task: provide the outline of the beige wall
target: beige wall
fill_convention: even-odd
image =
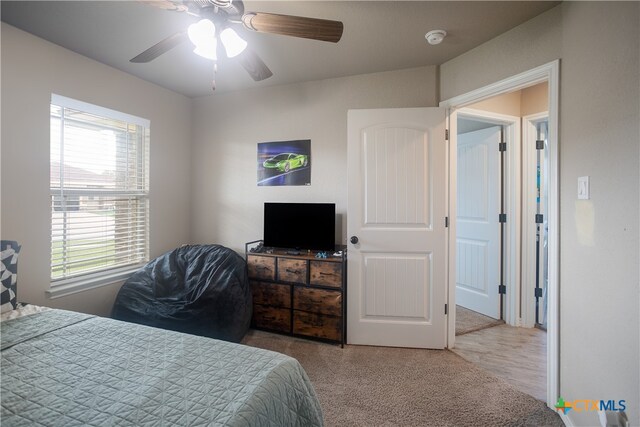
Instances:
[[[109,314],[119,283],[51,300],[44,297],[50,281],[49,122],[49,109],[51,92],[145,118],[151,120],[150,195],[151,256],[155,256],[188,241],[188,227],[190,203],[190,121],[191,103],[189,99],[94,61],[2,23],[2,31],[1,122],[1,233],[3,239],[18,240],[22,246],[19,261],[18,297],[22,301],[104,315]]]
[[[548,111],[548,84],[545,82],[520,90],[511,92],[497,96],[469,105],[468,108],[501,114],[522,117],[533,114]]]
[[[363,108],[436,106],[436,67],[422,67],[413,69],[335,79],[209,96],[194,100],[193,117],[193,173],[191,237],[194,242],[212,242],[224,244],[238,251],[244,251],[244,242],[263,238],[263,202],[268,201],[307,202],[335,202],[341,225],[337,231],[338,242],[346,242],[347,174],[347,109]],[[256,144],[260,142],[290,140],[310,138],[312,154],[311,187],[257,187]]]
[[[499,114],[508,115],[517,117],[521,117],[521,109],[522,95],[521,91],[515,91],[487,99],[470,105],[467,107],[472,109],[491,112]]]
[[[520,114],[523,118],[525,116],[548,111],[549,107],[548,98],[548,82],[544,82],[521,90],[521,97]]]
[[[561,58],[560,105],[560,311],[560,393],[566,399],[625,399],[632,426],[640,424],[640,357],[639,278],[638,261],[640,257],[639,208],[640,85],[639,46],[640,11],[638,2],[565,2],[559,6],[455,59],[442,65],[440,76],[442,99],[448,99],[556,59]],[[585,175],[591,176],[591,201],[577,201],[577,177]],[[578,425],[597,425],[597,414],[571,411],[568,416]]]

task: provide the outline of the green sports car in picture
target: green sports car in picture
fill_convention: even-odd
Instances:
[[[307,166],[309,160],[307,155],[291,153],[282,153],[268,159],[263,162],[263,167],[267,169],[277,169],[283,172],[288,172],[293,169]]]

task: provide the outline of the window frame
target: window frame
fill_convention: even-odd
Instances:
[[[108,119],[121,121],[131,125],[138,125],[143,127],[144,172],[146,181],[145,189],[129,192],[115,189],[109,193],[114,194],[122,192],[139,199],[146,200],[146,207],[144,229],[144,260],[138,263],[108,267],[102,270],[82,273],[69,277],[53,278],[52,252],[53,240],[53,214],[56,192],[49,182],[49,197],[51,201],[49,216],[49,234],[50,238],[49,249],[49,270],[50,284],[46,294],[49,298],[55,298],[94,288],[111,284],[124,280],[149,261],[150,253],[149,243],[150,239],[150,182],[149,178],[150,166],[150,120],[107,108],[51,93],[50,107],[55,106],[65,109],[71,109]],[[49,116],[50,130],[52,122],[52,116],[50,111]],[[49,157],[49,164],[53,161],[50,148]],[[51,143],[51,134],[49,142]]]

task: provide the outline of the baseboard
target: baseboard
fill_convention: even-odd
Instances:
[[[565,426],[570,427],[575,427],[575,425],[568,416],[561,411],[558,411],[558,413]]]

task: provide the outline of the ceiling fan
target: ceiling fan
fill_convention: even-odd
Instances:
[[[236,59],[256,82],[272,77],[272,72],[262,60],[235,31],[233,26],[240,26],[251,31],[297,37],[336,43],[340,40],[343,32],[343,23],[339,21],[257,12],[245,12],[242,0],[138,0],[147,4],[167,10],[186,13],[201,18],[198,22],[191,25],[187,30],[171,35],[130,60],[134,63],[144,63],[149,62],[179,45],[190,40],[195,46],[194,53],[214,61],[214,74],[216,70],[218,39],[224,49],[227,57]],[[212,86],[215,91],[215,78]]]

